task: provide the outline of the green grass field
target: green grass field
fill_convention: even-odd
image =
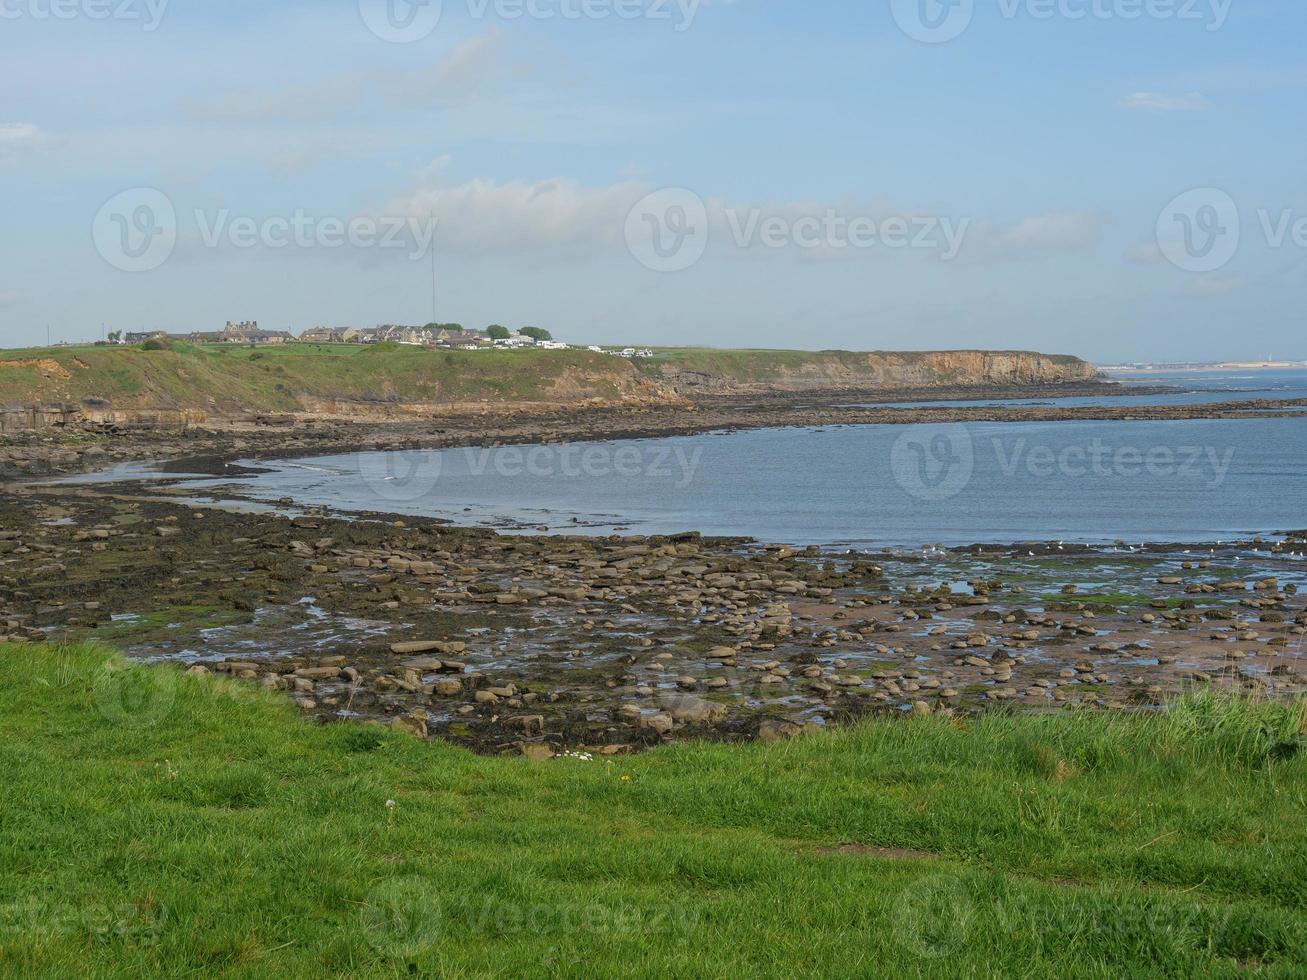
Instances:
[[[659,976],[1086,976],[1303,975],[1307,968],[1307,708],[1207,699],[1184,702],[1162,717],[1089,714],[885,721],[782,743],[735,746],[688,744],[625,758],[491,759],[365,726],[313,726],[282,699],[233,682],[126,664],[101,649],[0,646],[0,745],[5,783],[0,816],[0,974],[15,976]]]
[[[591,397],[615,397],[637,386],[636,371],[628,361],[593,352],[531,350],[445,351],[389,344],[372,346],[294,344],[282,346],[200,345],[176,342],[167,350],[145,350],[140,347],[78,347],[0,352],[0,405],[102,399],[121,407],[199,410],[209,412],[261,412],[300,411],[313,401],[443,403],[480,400],[503,401],[553,400],[560,397],[556,386],[575,401],[578,385]]]

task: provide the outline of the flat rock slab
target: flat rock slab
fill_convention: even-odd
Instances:
[[[390,647],[391,652],[398,655],[413,655],[426,653],[461,654],[466,650],[466,643],[454,641],[413,641],[393,644]]]

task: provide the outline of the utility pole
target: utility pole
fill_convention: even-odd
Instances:
[[[436,261],[434,243],[434,229],[435,225],[434,212],[431,212],[429,216],[431,235],[429,247],[431,255],[431,277],[432,299],[432,323],[437,323],[437,294],[436,271]]]

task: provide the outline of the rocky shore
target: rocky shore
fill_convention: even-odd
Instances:
[[[1307,401],[1248,400],[1196,405],[1140,405],[1114,384],[1086,384],[1007,388],[915,389],[840,392],[838,405],[813,394],[771,394],[759,398],[707,397],[679,406],[581,405],[571,408],[499,405],[452,413],[437,420],[352,421],[340,415],[225,416],[208,419],[204,424],[84,424],[0,435],[0,480],[10,481],[78,472],[141,460],[184,460],[193,471],[204,459],[281,458],[373,450],[561,442],[684,435],[706,432],[793,426],[1111,420],[1237,419],[1269,411],[1285,417],[1307,417]],[[858,404],[944,399],[1049,398],[1045,405],[950,407],[852,407]],[[1068,407],[1057,404],[1058,397],[1120,395],[1104,407]]]
[[[815,402],[811,396],[772,393],[756,400],[704,397],[689,408],[582,407],[574,411],[507,409],[432,422],[349,423],[336,418],[254,417],[180,428],[83,426],[7,436],[0,450],[0,641],[102,640],[134,657],[176,661],[187,669],[227,674],[284,693],[315,719],[378,722],[424,737],[443,737],[485,752],[630,752],[677,737],[778,738],[874,712],[959,713],[1006,707],[1141,709],[1188,687],[1211,685],[1276,697],[1298,695],[1307,687],[1307,611],[1299,598],[1307,531],[1270,543],[1247,542],[1208,549],[977,548],[927,555],[827,553],[688,534],[671,537],[514,536],[379,513],[346,520],[318,510],[265,513],[196,505],[168,483],[43,484],[33,478],[145,460],[171,461],[179,472],[223,472],[232,461],[378,449],[573,441],[778,426],[1088,419],[1246,418],[1257,410],[1307,415],[1304,402],[1252,402],[1175,406],[1138,405],[1127,397],[1104,406],[853,408]],[[949,392],[957,397],[1042,397],[1044,388]],[[868,403],[942,397],[931,390],[865,393]],[[1097,395],[1119,388],[1090,383],[1055,393]]]
[[[101,640],[135,657],[176,661],[191,671],[224,673],[285,694],[313,718],[381,723],[423,737],[442,737],[488,753],[630,752],[674,738],[773,739],[874,712],[959,713],[1004,707],[1140,709],[1192,686],[1215,686],[1275,697],[1300,695],[1307,684],[1307,610],[1299,596],[1307,532],[1276,542],[1203,550],[1109,551],[1061,548],[977,549],[930,556],[825,553],[698,537],[515,537],[378,514],[347,521],[322,513],[252,514],[161,499],[159,488],[122,484],[92,487],[24,485],[0,496],[0,635],[11,641]]]

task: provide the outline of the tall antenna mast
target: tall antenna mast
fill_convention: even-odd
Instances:
[[[434,245],[434,230],[435,226],[434,211],[429,214],[430,223],[431,237],[429,240],[429,248],[431,255],[431,278],[432,300],[432,323],[437,323],[437,295],[436,272],[436,261]]]

